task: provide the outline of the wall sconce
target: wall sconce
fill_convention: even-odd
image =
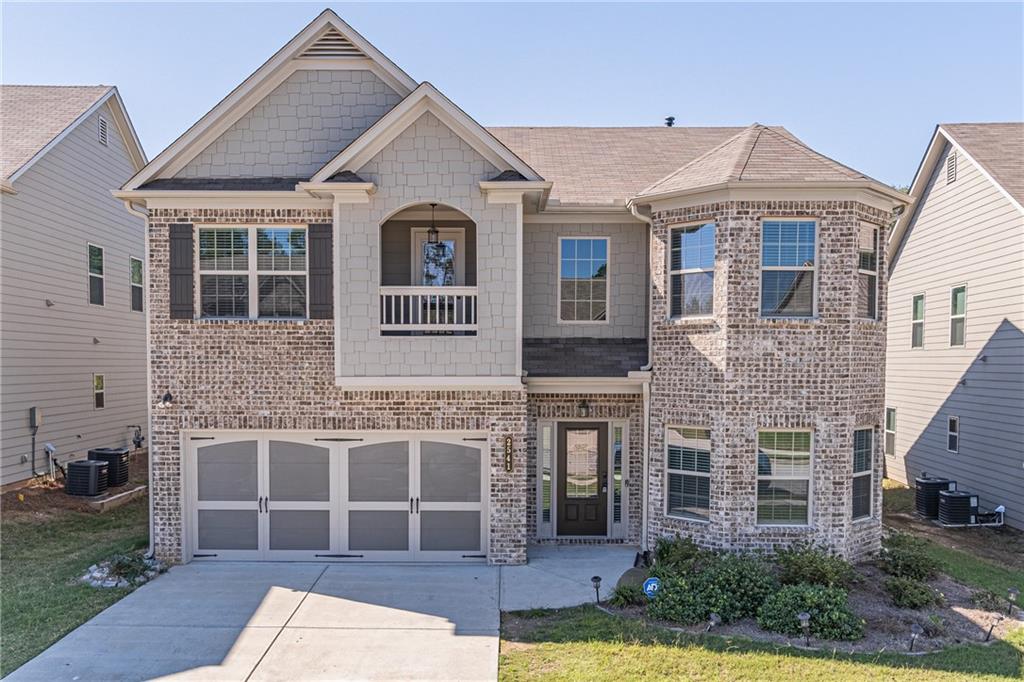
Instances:
[[[163,408],[167,408],[171,406],[173,402],[173,396],[168,390],[163,396],[158,404],[159,407]]]
[[[580,418],[590,418],[590,407],[589,403],[585,400],[581,400],[577,406],[577,413]]]

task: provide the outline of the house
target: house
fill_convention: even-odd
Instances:
[[[418,83],[332,12],[326,10],[115,194],[148,214],[154,541],[157,555],[175,562],[195,559],[484,560],[496,564],[524,563],[529,542],[652,544],[657,536],[682,532],[713,548],[765,548],[799,539],[816,540],[854,557],[878,547],[885,331],[884,239],[893,210],[905,196],[808,148],[786,129],[757,125],[741,128],[485,128],[428,82]]]
[[[0,482],[11,485],[50,470],[43,443],[52,443],[61,462],[84,457],[89,448],[129,446],[136,429],[146,433],[146,349],[144,221],[129,212],[109,193],[143,167],[147,161],[116,87],[107,86],[59,86],[1,85],[0,90],[0,175],[3,181],[0,196],[0,425]]]
[[[1024,529],[1024,227],[1024,123],[948,123],[937,126],[910,189],[914,207],[899,218],[887,247],[890,257],[886,397],[886,460],[888,477],[910,484],[923,473],[955,480],[959,489],[976,493],[983,508],[1006,507],[1005,523]]]

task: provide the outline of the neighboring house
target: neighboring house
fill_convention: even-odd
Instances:
[[[898,220],[889,243],[889,320],[886,393],[887,419],[887,474],[910,485],[921,473],[957,480],[959,489],[977,493],[981,504],[988,509],[1004,504],[1006,523],[1024,529],[1024,207],[1024,123],[967,123],[938,125],[910,189],[915,205]]]
[[[799,539],[819,540],[852,557],[878,548],[885,329],[884,241],[893,210],[906,196],[814,152],[782,128],[484,128],[428,83],[417,83],[329,10],[322,14],[115,194],[148,211],[155,549],[164,559],[482,560],[520,564],[531,541],[650,543],[659,535],[683,533],[715,548],[765,548]]]
[[[144,222],[109,193],[145,165],[146,159],[116,88],[108,86],[51,86],[5,85],[0,86],[0,174],[0,381],[2,484],[14,483],[49,470],[43,443],[54,444],[59,461],[85,456],[89,448],[129,445],[136,424],[146,434],[146,342],[144,302]],[[33,407],[41,421],[34,430],[30,412]]]

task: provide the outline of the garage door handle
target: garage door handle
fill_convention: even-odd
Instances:
[[[409,513],[412,514],[414,513],[413,509],[414,501],[413,497],[410,497],[410,502],[409,500],[410,506]]]
[[[415,502],[416,514],[419,514],[419,501],[420,503],[419,497],[415,497]]]

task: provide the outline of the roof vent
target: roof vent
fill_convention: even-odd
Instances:
[[[304,58],[357,58],[366,56],[335,28],[331,27],[309,46],[300,56]]]
[[[956,179],[957,171],[957,154],[955,149],[953,149],[948,156],[946,162],[946,174],[947,184],[953,183]]]
[[[98,118],[98,139],[101,144],[108,147],[108,124],[106,119],[102,116]]]

